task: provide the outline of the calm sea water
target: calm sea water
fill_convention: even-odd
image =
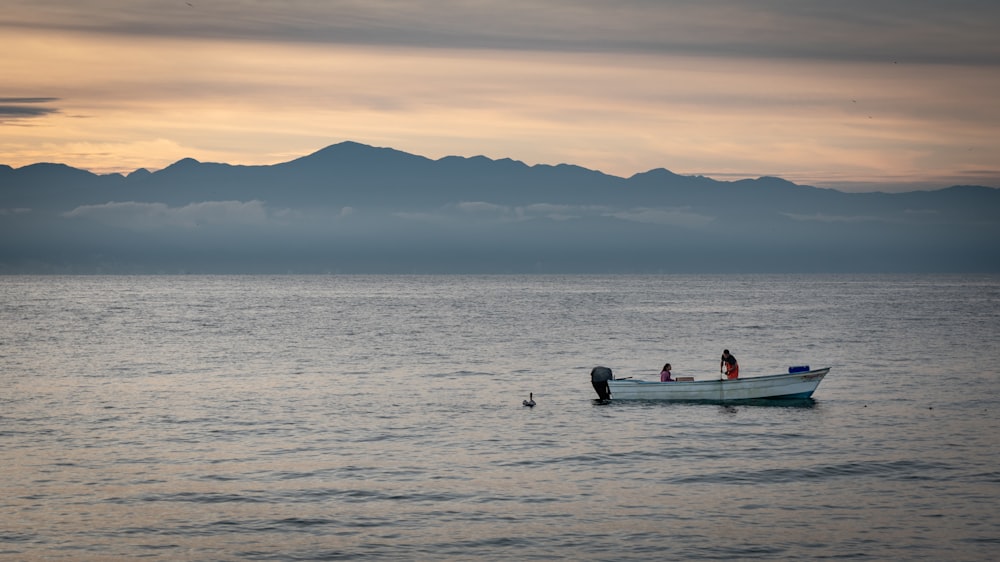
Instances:
[[[1,277],[0,285],[0,558],[15,560],[354,560],[576,559],[583,560],[744,559],[987,560],[1000,558],[1000,366],[1000,277],[994,276],[291,276]],[[655,378],[663,363],[672,362],[675,373],[716,378],[722,348],[739,357],[742,377],[784,372],[790,364],[833,367],[811,404],[793,407],[596,403],[588,372],[594,365],[609,365],[617,375]],[[520,405],[531,391],[538,405],[533,410]]]

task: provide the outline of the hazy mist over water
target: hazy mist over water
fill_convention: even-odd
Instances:
[[[358,276],[0,276],[0,447],[4,452],[0,518],[0,559],[327,560],[585,559],[590,560],[739,559],[986,560],[1000,552],[1000,483],[995,353],[1000,336],[1000,277],[993,275],[634,275]],[[589,368],[606,364],[619,376],[655,377],[664,362],[672,362],[675,373],[717,378],[719,353],[727,347],[739,358],[742,376],[773,374],[798,364],[833,368],[809,405],[793,407],[596,403]],[[533,410],[520,405],[530,391],[538,404]]]

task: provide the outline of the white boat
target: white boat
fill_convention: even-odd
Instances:
[[[830,369],[789,368],[793,372],[755,377],[718,380],[683,380],[672,382],[647,381],[629,378],[615,379],[610,369],[596,366],[591,373],[593,385],[601,400],[661,400],[718,403],[763,400],[809,399]]]

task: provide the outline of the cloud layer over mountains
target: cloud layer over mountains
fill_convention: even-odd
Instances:
[[[433,160],[389,149],[343,142],[297,160],[270,166],[237,166],[182,160],[156,173],[140,170],[128,175],[99,175],[57,164],[37,164],[16,169],[0,165],[0,273],[396,273],[645,272],[656,273],[741,272],[1000,272],[1000,189],[967,186],[908,193],[847,193],[792,184],[777,178],[723,182],[701,177],[678,176],[660,168],[625,179],[570,165],[528,166],[518,161],[452,157]]]

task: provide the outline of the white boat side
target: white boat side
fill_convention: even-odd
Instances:
[[[765,399],[809,399],[831,368],[823,368],[804,372],[790,373],[726,380],[706,380],[682,382],[671,382],[647,381],[632,379],[615,379],[607,381],[611,400],[654,400],[726,402]]]

